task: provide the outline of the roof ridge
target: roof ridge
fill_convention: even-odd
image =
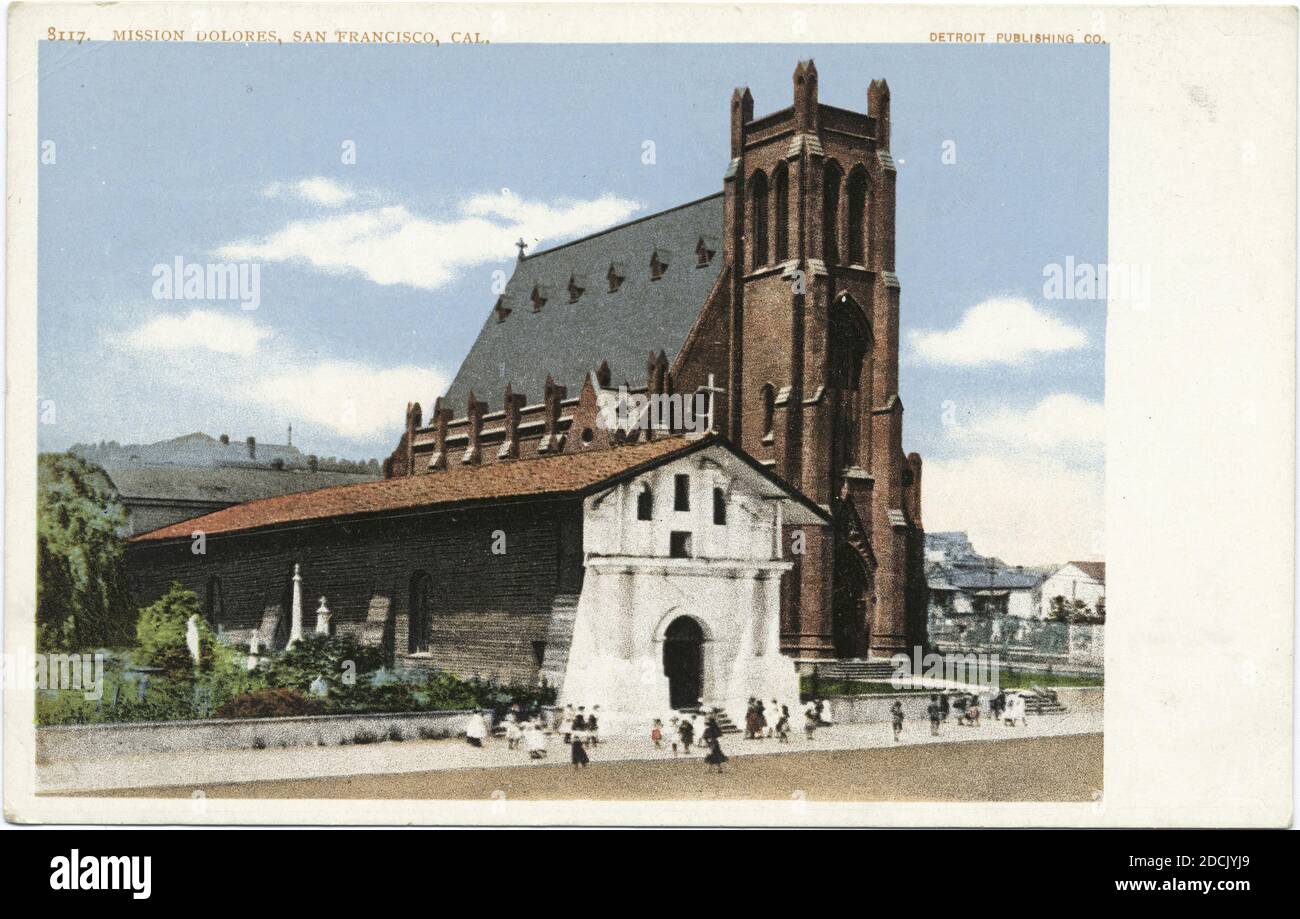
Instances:
[[[617,224],[576,239],[561,243],[525,256],[524,262],[552,253],[649,220],[702,203],[708,200],[722,197],[726,192],[716,192],[697,199],[650,214]]]
[[[650,454],[646,459],[635,458],[622,472],[662,459],[664,455],[695,448],[708,440],[693,440],[681,434],[659,436],[652,440],[605,449],[578,453],[566,453],[523,458],[506,463],[486,463],[479,465],[459,465],[446,470],[362,482],[334,485],[255,499],[204,515],[131,536],[128,541],[134,543],[188,537],[182,533],[170,532],[189,527],[217,515],[227,515],[231,510],[270,506],[283,502],[298,503],[325,492],[358,494],[376,489],[410,487],[435,479],[440,480],[467,472],[482,473],[543,463],[597,457],[640,450]],[[218,530],[214,532],[240,532],[281,525],[287,521],[270,521]],[[550,492],[542,491],[531,494],[561,494],[567,491],[561,488]],[[596,481],[604,481],[620,473],[612,472]],[[297,522],[324,518],[327,514],[320,518],[300,518]],[[651,446],[659,447],[658,451],[645,450]],[[154,535],[168,530],[168,535]]]

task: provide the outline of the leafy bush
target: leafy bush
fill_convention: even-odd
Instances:
[[[327,636],[309,635],[271,660],[267,674],[268,681],[271,685],[307,691],[318,677],[324,680],[330,695],[346,692],[355,686],[367,682],[364,678],[383,667],[383,649],[361,645],[353,636]]]
[[[195,668],[187,643],[188,624],[192,616],[197,616],[196,623],[199,635],[199,671],[210,671],[215,661],[214,645],[217,639],[202,616],[198,596],[177,582],[173,582],[164,596],[140,611],[136,627],[137,644],[146,662],[152,666],[159,667],[173,677],[179,677],[192,673]]]
[[[324,714],[324,706],[318,700],[310,699],[296,690],[277,687],[269,687],[252,691],[230,700],[220,707],[215,713],[217,718],[258,718],[289,717]]]

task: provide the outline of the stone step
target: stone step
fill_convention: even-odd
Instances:
[[[895,668],[890,661],[882,659],[847,659],[820,661],[815,664],[819,679],[840,680],[855,680],[888,679],[893,675]]]
[[[720,711],[715,715],[720,731],[723,735],[740,733],[740,728],[733,722],[725,711]],[[678,713],[686,716],[697,715],[703,723],[710,716],[703,709],[696,707],[679,709]]]
[[[546,680],[547,684],[557,690],[561,690],[568,659],[576,619],[579,595],[575,594],[559,594],[553,601],[546,631],[543,659],[539,675]]]

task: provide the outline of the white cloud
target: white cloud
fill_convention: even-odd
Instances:
[[[980,454],[956,459],[926,460],[922,483],[923,520],[927,531],[965,530],[980,553],[997,556],[1010,564],[1037,565],[1058,564],[1077,559],[1100,559],[1103,555],[1104,501],[1102,472],[1097,467],[1080,468],[1040,456]]]
[[[411,366],[377,367],[351,361],[324,360],[284,367],[272,376],[259,378],[247,391],[250,398],[293,418],[300,418],[324,427],[342,436],[358,440],[389,433],[395,442],[407,401],[419,401],[425,404],[446,389],[448,379],[435,369]]]
[[[328,207],[337,207],[355,198],[356,194],[353,190],[331,179],[317,176],[289,183],[276,182],[267,186],[263,193],[268,197],[295,197],[306,202]]]
[[[449,220],[433,220],[415,215],[402,205],[363,209],[340,214],[294,221],[262,240],[234,242],[217,250],[222,258],[239,261],[302,261],[324,271],[357,273],[381,285],[401,284],[431,290],[451,282],[463,268],[500,258],[513,252],[513,242],[521,236],[532,244],[598,230],[627,218],[641,207],[637,202],[609,195],[585,201],[529,202],[506,190],[496,194],[474,196],[461,203],[458,216]]]
[[[116,337],[118,343],[129,350],[174,352],[189,350],[197,350],[234,355],[251,356],[257,351],[262,341],[271,335],[271,331],[245,316],[208,310],[194,310],[186,314],[159,316],[131,331]]]
[[[909,335],[913,351],[917,358],[926,363],[963,367],[977,367],[1001,364],[1022,364],[1034,356],[1080,349],[1087,345],[1088,339],[1084,330],[1066,323],[1021,298],[990,298],[970,308],[954,328],[947,330],[916,330]]]
[[[428,404],[447,387],[448,377],[435,368],[404,365],[386,366],[332,358],[302,351],[248,317],[196,310],[183,316],[159,316],[132,330],[105,336],[108,344],[125,354],[108,360],[120,378],[114,388],[149,391],[156,400],[165,385],[179,380],[183,389],[166,402],[191,406],[196,417],[202,415],[201,405],[208,405],[208,412],[275,425],[292,421],[297,429],[353,443],[383,443],[400,431],[405,407],[410,400]],[[218,412],[211,403],[229,406]]]
[[[1103,404],[1071,393],[1056,393],[1044,398],[1030,409],[1023,411],[1005,408],[974,412],[969,419],[962,419],[947,429],[953,439],[961,443],[986,446],[996,445],[1011,450],[1022,450],[1027,447],[1064,457],[1075,456],[1091,458],[1099,454],[1105,443],[1105,413]]]
[[[1013,564],[1036,565],[1102,557],[1105,416],[1103,404],[1071,393],[1055,393],[1026,409],[999,407],[975,410],[945,426],[950,444],[958,449],[957,456],[925,459],[922,486],[923,518],[928,531],[966,530],[980,552],[998,556]]]

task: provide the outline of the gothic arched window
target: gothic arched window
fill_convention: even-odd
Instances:
[[[433,588],[431,576],[423,570],[413,573],[410,584],[409,631],[408,647],[411,653],[428,652],[430,648],[432,625],[432,604]]]
[[[642,483],[641,488],[637,495],[637,520],[646,521],[652,520],[653,516],[653,492],[648,483]]]
[[[222,624],[223,614],[224,614],[222,588],[220,578],[216,576],[210,576],[207,581],[205,594],[204,617],[214,629],[219,629]]]
[[[838,231],[838,222],[840,191],[842,173],[836,162],[827,162],[824,172],[822,225],[823,233],[823,258],[827,264],[839,264],[840,258]]]
[[[775,258],[777,262],[784,262],[789,256],[789,224],[788,215],[789,195],[788,182],[789,184],[788,169],[785,163],[781,162],[774,171],[773,180],[775,247]]]
[[[866,244],[867,200],[867,175],[864,167],[858,166],[851,172],[847,186],[848,233],[846,257],[849,263],[865,265],[868,263]]]
[[[751,207],[752,229],[752,266],[756,268],[767,264],[768,258],[768,181],[765,173],[760,170],[755,172],[751,180],[752,188],[752,203]]]

